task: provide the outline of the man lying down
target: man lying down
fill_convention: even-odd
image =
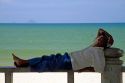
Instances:
[[[41,57],[36,57],[31,59],[25,60],[18,57],[14,54],[12,54],[13,56],[14,63],[16,67],[30,67],[31,69],[31,71],[41,72],[48,71],[66,70],[80,71],[84,71],[88,70],[94,72],[94,71],[96,72],[100,72],[100,73],[104,71],[105,64],[104,51],[105,49],[109,48],[113,45],[114,41],[112,36],[109,33],[102,29],[99,29],[97,35],[97,36],[94,43],[88,47],[84,49],[77,51],[69,53],[65,53],[64,55],[59,54],[53,55],[53,54],[49,56],[45,56],[45,55]]]

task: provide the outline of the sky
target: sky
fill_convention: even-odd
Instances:
[[[121,23],[125,22],[125,0],[0,0],[0,23]]]

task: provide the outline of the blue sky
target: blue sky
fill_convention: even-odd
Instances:
[[[0,0],[0,23],[9,23],[25,23],[29,22],[44,23],[102,23],[107,22],[105,23],[114,22],[125,22],[125,0]]]

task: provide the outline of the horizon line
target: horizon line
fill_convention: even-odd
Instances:
[[[125,23],[125,22],[90,22],[78,23],[77,22],[75,23],[76,22],[72,23],[68,22],[70,23],[34,23],[22,22],[18,22],[14,23],[8,22],[9,23],[5,22],[2,22],[4,23],[0,23],[1,24],[97,24],[95,23],[101,24],[102,23],[107,24],[114,23],[121,24]]]

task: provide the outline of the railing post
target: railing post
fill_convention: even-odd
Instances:
[[[122,83],[122,70],[121,72],[122,68],[122,63],[123,63],[119,58],[123,55],[123,51],[117,48],[110,48],[105,50],[105,54],[106,64],[104,72],[101,74],[101,83]]]
[[[5,83],[13,83],[13,73],[11,72],[5,72]]]
[[[69,82],[66,83],[74,83],[74,73],[75,72],[71,71],[66,72],[68,73],[67,77],[67,81]]]

